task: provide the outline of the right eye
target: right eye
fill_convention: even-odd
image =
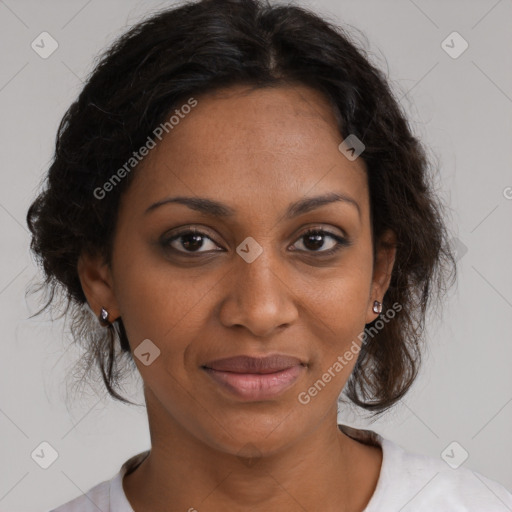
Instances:
[[[209,236],[205,233],[196,229],[187,228],[173,235],[162,240],[161,244],[164,249],[170,248],[175,251],[183,254],[202,253],[210,252],[211,250],[202,251],[198,250],[204,247],[204,240],[208,240],[213,244],[218,247]],[[216,253],[218,250],[213,249]]]

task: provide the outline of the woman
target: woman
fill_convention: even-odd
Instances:
[[[403,511],[446,510],[497,511],[512,506],[512,495],[501,486],[465,468],[452,469],[444,461],[408,452],[376,433],[337,425],[337,401],[342,390],[353,403],[377,416],[402,399],[417,375],[425,315],[434,295],[444,290],[456,273],[440,206],[429,185],[427,159],[383,77],[343,31],[299,7],[267,5],[256,0],[202,0],[164,11],[132,28],[108,50],[62,121],[46,187],[29,209],[27,220],[33,236],[32,249],[39,258],[51,288],[64,287],[71,307],[73,332],[88,348],[88,362],[98,364],[108,391],[116,399],[127,401],[119,392],[119,378],[126,362],[137,368],[143,380],[152,448],[126,461],[116,475],[54,511],[65,512],[101,510],[116,512],[171,511]],[[92,311],[100,330],[87,327]]]

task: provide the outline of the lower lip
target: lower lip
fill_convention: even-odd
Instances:
[[[274,398],[283,392],[293,384],[299,377],[306,368],[301,365],[297,365],[275,373],[263,374],[248,374],[230,372],[215,370],[208,368],[204,368],[209,375],[226,389],[239,398],[250,401],[262,400]]]

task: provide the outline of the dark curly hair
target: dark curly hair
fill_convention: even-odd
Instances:
[[[127,367],[135,368],[121,317],[107,329],[99,328],[84,295],[77,271],[77,262],[81,253],[100,254],[109,265],[120,197],[142,165],[138,166],[114,187],[105,201],[98,199],[93,191],[103,186],[184,99],[241,83],[256,88],[307,85],[324,94],[338,119],[340,136],[356,135],[366,146],[362,156],[367,168],[374,257],[379,236],[387,229],[393,230],[397,237],[395,265],[388,290],[383,299],[383,312],[398,303],[402,310],[363,343],[357,361],[343,392],[351,401],[376,416],[393,405],[407,392],[417,375],[420,366],[426,314],[432,299],[447,290],[451,276],[455,281],[456,263],[444,219],[444,207],[435,192],[426,151],[415,136],[383,73],[371,63],[367,53],[343,28],[299,6],[271,5],[265,0],[204,0],[186,3],[152,14],[117,39],[96,64],[80,94],[62,118],[56,140],[55,155],[45,179],[44,189],[29,207],[26,220],[32,235],[31,248],[46,277],[38,288],[50,293],[46,303],[36,316],[55,302],[55,290],[62,290],[66,305],[63,315],[71,308],[71,333],[86,348],[82,362],[87,370],[98,369],[109,394],[120,401],[132,403],[117,392]]]

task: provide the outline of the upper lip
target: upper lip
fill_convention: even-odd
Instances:
[[[264,357],[255,357],[244,355],[215,360],[204,364],[203,367],[220,371],[224,371],[238,373],[251,373],[262,374],[278,372],[294,366],[305,364],[299,359],[292,356],[281,354],[272,354]]]

